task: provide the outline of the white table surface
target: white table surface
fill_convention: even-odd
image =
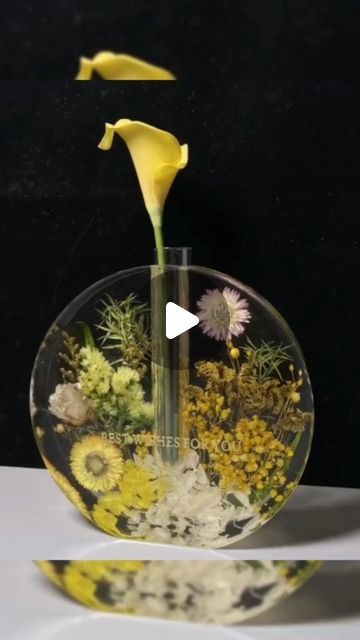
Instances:
[[[8,640],[82,640],[98,640],[102,637],[111,640],[122,638],[157,640],[189,640],[195,637],[199,640],[337,640],[359,640],[360,634],[360,562],[329,562],[301,589],[272,610],[239,627],[222,627],[170,622],[155,619],[135,618],[113,614],[104,614],[87,609],[69,599],[51,585],[31,562],[0,562],[0,606],[1,638]]]
[[[59,559],[164,559],[201,558],[206,559],[223,557],[245,559],[277,559],[360,560],[360,489],[300,486],[283,510],[258,532],[234,546],[215,551],[132,541],[119,539],[102,532],[80,515],[58,488],[46,470],[20,468],[0,467],[0,560]]]

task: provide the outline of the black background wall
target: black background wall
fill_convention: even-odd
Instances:
[[[100,49],[130,52],[171,68],[180,79],[238,79],[242,77],[258,80],[263,78],[280,79],[304,78],[323,79],[358,77],[360,68],[359,42],[360,3],[356,0],[97,0],[1,0],[0,52],[0,78],[73,78],[77,68],[77,60],[80,55],[90,56]]]
[[[32,363],[43,334],[65,303],[94,281],[119,269],[149,262],[152,252],[152,232],[127,150],[119,139],[113,151],[105,154],[97,149],[105,123],[123,117],[143,120],[170,131],[190,146],[190,163],[178,176],[166,205],[165,232],[168,245],[193,245],[195,262],[227,272],[251,285],[271,301],[289,321],[303,348],[313,381],[317,415],[314,445],[304,481],[316,484],[360,486],[359,459],[360,438],[359,355],[360,297],[358,284],[360,267],[359,220],[360,89],[349,81],[316,81],[294,81],[171,83],[3,83],[0,119],[2,275],[1,297],[1,349],[0,464],[35,466],[41,464],[32,436],[27,406],[28,386]]]
[[[41,465],[31,432],[27,404],[29,378],[35,352],[49,324],[68,301],[96,279],[120,269],[150,261],[153,237],[128,153],[121,141],[107,155],[96,149],[105,120],[113,121],[121,117],[138,118],[170,130],[190,146],[190,164],[177,178],[167,204],[165,230],[168,244],[192,244],[196,262],[231,273],[254,287],[277,306],[293,328],[303,348],[313,380],[317,417],[314,445],[304,482],[360,487],[359,454],[360,445],[359,352],[360,297],[358,283],[360,269],[359,222],[360,88],[360,3],[355,0],[134,0],[130,2],[86,0],[15,0],[1,5],[0,48],[0,176],[2,264],[1,309],[1,343],[0,464]],[[69,83],[75,75],[80,54],[91,56],[100,49],[131,53],[172,69],[182,83]]]

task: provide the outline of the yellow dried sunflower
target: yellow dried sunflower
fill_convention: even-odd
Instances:
[[[124,465],[122,454],[118,447],[100,436],[94,435],[89,435],[73,445],[70,455],[70,464],[72,472],[77,481],[85,488],[94,492],[106,492],[114,488],[119,481],[123,473]]]

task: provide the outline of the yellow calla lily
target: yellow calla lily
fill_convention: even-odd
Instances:
[[[126,54],[119,54],[104,51],[97,54],[91,59],[84,57],[80,57],[80,68],[75,80],[90,80],[95,71],[104,79],[109,80],[176,80],[175,76],[167,70]]]
[[[179,170],[184,168],[188,161],[188,144],[180,145],[175,136],[168,132],[139,121],[133,121],[126,119],[120,119],[113,125],[106,122],[104,135],[98,146],[101,150],[109,150],[112,146],[114,134],[117,133],[126,143],[132,158],[141,188],[146,207],[155,230],[161,228],[164,205],[171,186]]]

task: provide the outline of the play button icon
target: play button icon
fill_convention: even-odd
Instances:
[[[175,338],[195,326],[199,323],[199,318],[183,308],[172,302],[168,302],[166,305],[166,336],[169,340]]]

